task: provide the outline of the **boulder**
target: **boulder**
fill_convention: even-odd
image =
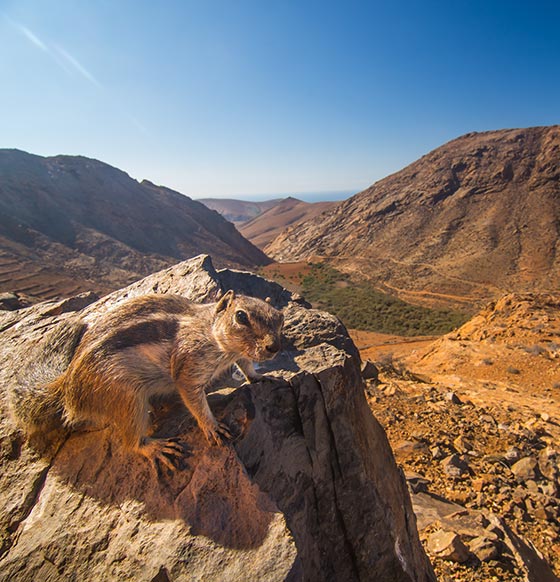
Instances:
[[[332,315],[311,309],[279,286],[251,274],[226,270],[216,271],[208,257],[200,255],[97,300],[92,296],[41,304],[0,315],[0,580],[128,580],[154,582],[191,580],[220,581],[363,581],[420,582],[436,579],[421,545],[405,481],[396,465],[385,434],[367,406],[361,375],[359,353],[341,323]],[[124,298],[147,293],[179,293],[199,302],[213,301],[229,287],[241,293],[270,298],[285,314],[285,346],[281,356],[269,363],[268,376],[261,381],[236,388],[231,378],[213,388],[208,400],[217,417],[228,424],[236,438],[222,447],[209,446],[183,406],[174,400],[153,404],[154,435],[178,436],[187,443],[188,453],[180,470],[158,478],[144,459],[125,451],[107,427],[85,427],[69,434],[54,430],[52,445],[38,452],[25,441],[8,414],[9,395],[25,374],[40,374],[37,363],[62,371],[69,361],[77,338],[65,334],[69,321],[91,322]]]
[[[499,544],[493,539],[488,536],[481,536],[472,539],[468,544],[470,552],[476,556],[481,562],[485,562],[497,559],[499,555]]]
[[[469,555],[469,549],[463,542],[460,537],[456,532],[450,531],[439,530],[428,536],[428,549],[431,554],[437,557],[455,562],[462,563],[468,559]]]
[[[528,456],[521,459],[512,465],[511,469],[517,480],[521,482],[525,482],[529,480],[534,480],[537,475],[537,460],[533,457]]]
[[[367,360],[363,362],[361,369],[363,379],[367,380],[371,380],[378,381],[379,377],[379,370],[375,364],[371,360]]]
[[[32,302],[28,297],[19,293],[9,292],[2,292],[0,295],[0,310],[5,310],[10,311],[19,309],[30,306]]]
[[[560,475],[560,455],[557,450],[549,446],[539,452],[538,457],[538,467],[542,475],[547,479],[551,481],[557,481]]]
[[[457,454],[452,454],[441,461],[445,474],[454,479],[460,479],[467,475],[469,470],[468,463]]]

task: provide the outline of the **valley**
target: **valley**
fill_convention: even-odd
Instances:
[[[338,316],[348,328],[406,336],[442,334],[465,322],[472,309],[472,305],[464,306],[462,311],[427,306],[421,302],[404,302],[395,295],[376,287],[367,280],[335,269],[329,261],[320,262],[274,263],[260,269],[261,273],[288,288],[303,295],[314,307],[327,310]]]

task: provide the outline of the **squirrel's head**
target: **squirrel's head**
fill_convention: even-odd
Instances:
[[[284,318],[282,313],[267,302],[251,297],[236,294],[231,290],[224,294],[215,306],[213,329],[214,336],[224,351],[237,354],[253,361],[263,361],[274,357],[281,348],[281,337]]]

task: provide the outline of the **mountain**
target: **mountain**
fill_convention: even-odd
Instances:
[[[282,201],[282,198],[260,202],[248,201],[233,199],[209,198],[197,199],[209,208],[218,212],[227,220],[237,225],[239,225],[253,219]]]
[[[270,263],[265,254],[241,236],[232,224],[202,204],[168,188],[157,186],[147,181],[139,183],[122,171],[96,160],[78,156],[41,157],[16,150],[0,150],[0,291],[16,291],[42,298],[61,296],[88,290],[104,293],[153,272],[199,253],[210,253],[219,265],[248,267]]]
[[[238,227],[243,236],[260,248],[263,249],[286,228],[315,217],[334,205],[334,202],[322,202],[310,203],[302,201],[292,197],[289,197],[282,200],[270,208],[254,218]]]
[[[454,140],[433,151],[399,172],[393,174],[315,218],[285,231],[265,248],[268,255],[280,261],[298,261],[321,257],[331,260],[341,269],[356,273],[409,301],[442,304],[475,303],[511,291],[554,290],[560,287],[560,126],[471,133]]]

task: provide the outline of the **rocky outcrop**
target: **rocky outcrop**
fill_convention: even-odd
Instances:
[[[322,257],[332,261],[340,268],[370,279],[387,290],[411,301],[460,306],[465,299],[470,304],[502,295],[506,291],[557,290],[560,286],[560,242],[557,225],[560,220],[560,199],[557,194],[560,175],[560,126],[551,126],[467,134],[436,149],[397,173],[387,177],[317,217],[286,231],[264,249],[268,255],[279,261],[298,261]]]
[[[247,273],[215,270],[208,257],[201,256],[163,271],[97,301],[93,295],[55,303],[44,303],[19,311],[0,313],[1,408],[0,435],[0,536],[0,580],[141,580],[163,582],[168,580],[317,581],[384,580],[388,582],[436,580],[420,543],[403,474],[398,470],[384,432],[368,408],[361,380],[359,354],[337,318],[308,308],[277,285]],[[213,301],[225,288],[269,298],[285,312],[285,348],[280,358],[272,362],[267,379],[235,389],[231,379],[214,388],[208,399],[217,416],[229,425],[236,439],[224,447],[209,447],[185,410],[175,401],[154,403],[154,433],[181,436],[189,450],[181,469],[158,479],[143,458],[123,452],[106,427],[89,427],[64,435],[56,433],[41,455],[23,441],[8,415],[8,395],[37,362],[63,369],[73,352],[71,343],[60,330],[71,319],[91,321],[125,297],[148,292],[176,292],[198,301]],[[47,351],[53,355],[48,362],[41,355]]]

